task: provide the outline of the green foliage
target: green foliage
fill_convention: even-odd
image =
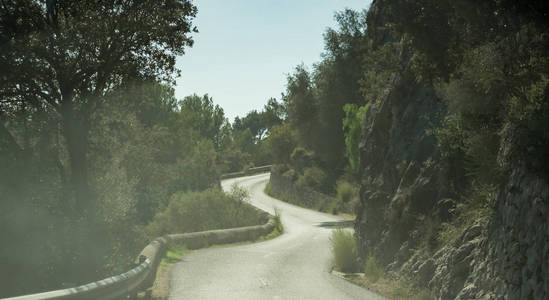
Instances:
[[[285,139],[282,135],[285,128],[277,129],[282,126],[285,115],[285,105],[272,97],[265,106],[263,111],[252,110],[244,118],[236,117],[232,125],[232,139],[228,146],[226,146],[228,154],[235,153],[241,153],[241,156],[232,156],[236,159],[241,158],[245,158],[246,162],[239,161],[232,161],[230,156],[225,159],[229,165],[244,165],[248,164],[255,165],[262,165],[271,164],[278,159],[279,150],[286,145],[279,145],[271,141],[278,138]],[[233,171],[241,169],[232,167],[226,170]],[[272,139],[267,139],[272,135]]]
[[[458,203],[454,211],[455,217],[451,221],[440,224],[439,230],[436,237],[439,246],[446,245],[458,239],[464,230],[475,223],[487,224],[492,217],[492,211],[490,203],[494,200],[497,195],[497,186],[490,184],[482,184],[475,181],[470,191],[462,196],[462,202]]]
[[[284,227],[281,221],[281,216],[280,211],[279,209],[275,207],[274,210],[274,215],[275,225],[273,231],[272,231],[268,234],[259,238],[260,241],[274,238],[280,235],[284,232]]]
[[[386,96],[392,86],[394,78],[400,70],[398,51],[401,46],[400,43],[394,42],[388,42],[375,49],[371,49],[363,54],[363,77],[359,80],[360,86],[360,91],[367,103],[376,103]]]
[[[242,171],[246,170],[249,164],[252,160],[252,156],[250,153],[244,152],[236,147],[232,147],[225,149],[217,155],[218,161],[221,166],[220,170],[222,174],[223,173],[228,173]]]
[[[282,172],[282,176],[292,181],[293,182],[298,179],[299,173],[297,172],[293,169],[287,169],[283,174]]]
[[[161,265],[168,266],[173,264],[181,260],[181,257],[189,253],[191,251],[183,246],[177,246],[167,250],[166,254],[162,259],[160,263]]]
[[[548,89],[549,81],[549,76],[545,75],[541,75],[539,80],[534,82],[526,88],[523,95],[514,95],[510,98],[509,105],[509,111],[508,113],[510,117],[517,122],[527,122],[530,120],[535,120],[540,111],[544,108],[544,101],[547,96],[546,90]]]
[[[260,217],[255,209],[246,204],[246,192],[240,188],[234,187],[230,194],[226,194],[218,188],[212,188],[197,192],[179,192],[173,195],[168,205],[165,210],[157,214],[154,219],[147,227],[147,229],[151,236],[159,236],[170,233],[180,233],[246,226],[255,225],[260,223]]]
[[[282,233],[284,229],[283,230],[283,225],[281,219],[281,214],[279,209],[275,207],[274,211],[275,229],[278,233]]]
[[[56,120],[33,121],[27,128],[28,139],[34,141],[25,149],[31,156],[22,160],[12,160],[13,153],[1,153],[2,162],[0,192],[14,201],[5,201],[2,195],[2,211],[11,211],[10,215],[2,218],[13,225],[3,224],[0,236],[9,240],[22,229],[33,238],[23,247],[39,251],[43,256],[31,251],[24,255],[35,257],[36,262],[11,254],[2,260],[13,261],[14,265],[24,263],[27,267],[20,270],[26,274],[16,277],[28,279],[24,282],[14,277],[13,288],[5,293],[22,294],[31,286],[45,290],[58,288],[70,277],[74,283],[84,283],[127,270],[149,237],[143,235],[142,227],[152,220],[156,213],[167,206],[171,195],[177,191],[188,189],[197,190],[217,185],[220,165],[212,140],[198,135],[188,123],[190,119],[180,113],[175,105],[172,88],[155,83],[133,83],[125,90],[118,90],[112,94],[113,100],[106,101],[93,115],[93,127],[89,130],[88,171],[91,178],[87,181],[95,197],[93,226],[84,222],[71,220],[74,201],[70,192],[70,168],[64,141],[57,128]],[[24,125],[15,119],[9,125],[9,133],[18,135],[18,140],[25,140]],[[73,257],[77,263],[67,264],[63,257]],[[39,227],[23,225],[35,222],[45,225]],[[93,257],[82,257],[89,250],[93,250]],[[15,249],[22,247],[21,243],[10,244]],[[33,246],[33,243],[51,246]],[[10,178],[16,181],[9,186]],[[15,217],[20,221],[14,222],[11,217]],[[9,250],[6,254],[19,252]]]
[[[344,180],[340,180],[339,182],[338,180],[336,187],[337,199],[341,201],[343,205],[345,205],[349,204],[354,201],[358,201],[359,195],[359,190],[356,186],[349,182]]]
[[[202,98],[195,94],[194,95],[188,96],[178,103],[180,107],[180,112],[181,116],[186,122],[196,133],[200,137],[208,139],[212,142],[217,152],[224,146],[228,137],[230,125],[225,117],[223,109],[218,105],[214,105],[212,98],[205,94]]]
[[[383,275],[383,270],[375,258],[371,255],[366,258],[364,265],[364,271],[365,275],[369,280],[373,282],[377,282]]]
[[[257,110],[251,110],[246,116],[242,118],[236,117],[233,124],[233,130],[240,131],[249,130],[251,134],[253,143],[257,143],[263,139],[267,129],[263,122],[262,113],[258,113]]]
[[[193,149],[190,155],[181,160],[178,160],[177,164],[179,189],[186,190],[202,190],[216,185],[218,181],[219,175],[216,162],[217,155],[213,144],[210,140],[202,139]]]
[[[342,107],[348,103],[357,105],[364,102],[360,94],[358,81],[362,76],[361,66],[362,57],[361,53],[365,47],[366,39],[365,12],[359,12],[351,10],[345,10],[334,15],[338,26],[325,32],[325,51],[322,61],[314,65],[313,70],[309,71],[303,65],[297,66],[293,74],[288,75],[286,90],[282,98],[287,112],[288,125],[299,139],[296,145],[314,153],[314,164],[326,174],[326,183],[325,190],[331,190],[336,179],[343,173],[346,164],[345,155],[345,142],[344,131],[341,126],[345,113]],[[293,166],[297,170],[301,171],[301,167]]]
[[[313,166],[305,169],[302,175],[299,176],[297,180],[297,185],[301,187],[307,187],[318,190],[323,190],[325,187],[326,175],[323,170],[317,167]]]
[[[317,209],[320,211],[326,211],[328,212],[332,214],[337,215],[340,211],[342,208],[342,203],[337,199],[333,199],[335,200],[330,201],[329,205],[327,209],[327,211],[324,206],[325,204],[326,203],[322,203],[320,207]]]
[[[284,103],[279,102],[274,98],[269,98],[268,103],[264,106],[264,110],[262,113],[262,121],[265,127],[270,131],[274,128],[282,124],[286,117],[286,108]]]
[[[315,120],[316,110],[315,99],[313,93],[313,88],[310,74],[303,65],[301,65],[296,67],[294,74],[288,76],[287,81],[287,93],[283,99],[286,104],[288,112],[288,119],[295,128],[299,128],[298,132],[301,138],[308,142],[311,139],[306,134],[310,134],[316,121]]]
[[[441,97],[447,101],[449,112],[460,119],[464,137],[458,147],[464,146],[462,164],[471,181],[478,180],[485,183],[497,183],[502,177],[501,163],[520,161],[532,171],[547,176],[548,164],[544,158],[544,150],[549,144],[549,137],[543,128],[549,119],[547,100],[547,79],[549,75],[549,65],[543,45],[547,44],[547,25],[539,13],[545,9],[540,3],[529,5],[517,4],[512,1],[488,1],[472,8],[464,1],[437,1],[426,0],[417,2],[395,1],[385,5],[389,12],[387,20],[396,31],[405,34],[410,40],[413,53],[412,64],[418,78],[424,78],[428,82],[437,82],[441,91]],[[502,135],[513,138],[506,142],[509,146],[506,157],[498,163],[497,159]],[[417,14],[419,7],[422,13]]]
[[[270,149],[272,153],[273,163],[278,164],[285,164],[290,162],[291,153],[295,147],[296,143],[296,138],[294,132],[288,123],[283,125],[275,128],[271,133],[267,139],[266,142]]]
[[[191,22],[197,8],[189,1],[107,1],[98,5],[97,1],[33,1],[10,1],[2,4],[0,39],[2,54],[0,61],[0,200],[1,221],[0,238],[11,243],[0,255],[0,262],[11,262],[0,269],[0,277],[9,279],[0,291],[0,297],[61,288],[62,286],[93,281],[127,268],[143,244],[144,238],[138,234],[140,225],[151,217],[156,207],[173,192],[172,168],[165,168],[169,161],[175,162],[174,150],[178,138],[166,139],[166,128],[173,125],[175,105],[172,87],[158,83],[170,83],[177,74],[174,59],[193,43],[189,33],[193,31]],[[16,238],[24,232],[26,239]],[[152,140],[159,143],[151,147]],[[140,172],[132,172],[135,166]]]
[[[435,135],[438,141],[438,147],[442,161],[447,166],[445,166],[450,175],[451,178],[456,178],[463,177],[465,173],[463,163],[465,156],[465,134],[462,123],[461,117],[458,115],[450,115],[445,118],[441,127],[435,130]]]
[[[332,235],[330,239],[330,245],[334,259],[335,266],[339,271],[349,273],[353,273],[358,271],[360,267],[359,268],[357,249],[356,241],[353,235],[350,231],[340,228],[333,230]]]
[[[366,122],[366,115],[370,106],[370,102],[364,106],[359,107],[352,104],[346,104],[343,108],[346,115],[343,121],[343,129],[345,133],[346,156],[353,172],[357,172],[359,167],[359,146],[362,130]]]
[[[437,242],[438,240],[439,245],[447,245],[454,241],[458,238],[461,233],[461,228],[457,226],[453,223],[447,223],[445,222],[440,225],[440,229],[438,233]]]
[[[294,167],[298,172],[302,172],[307,168],[311,167],[313,163],[314,155],[314,153],[305,149],[301,147],[296,147],[292,152],[290,156],[291,162]]]
[[[3,48],[2,70],[20,70],[16,73],[4,71],[0,77],[0,111],[20,111],[25,115],[33,109],[51,117],[58,125],[64,139],[63,144],[67,153],[68,167],[71,175],[66,182],[67,193],[72,197],[71,217],[88,219],[94,223],[95,197],[88,181],[90,177],[88,158],[90,144],[89,135],[94,125],[94,113],[106,103],[113,100],[112,93],[133,81],[171,81],[175,72],[175,56],[183,53],[185,47],[192,45],[193,41],[188,34],[192,31],[191,20],[196,14],[196,8],[188,1],[165,0],[160,3],[153,1],[110,2],[99,5],[94,1],[65,2],[59,1],[48,1],[46,5],[38,1],[11,2],[4,6],[0,21],[4,28],[0,34]],[[148,11],[148,17],[144,18],[140,12]],[[6,120],[2,115],[2,128]]]
[[[275,229],[273,231],[266,235],[259,238],[258,241],[268,240],[277,237],[283,233],[278,227],[275,227]]]

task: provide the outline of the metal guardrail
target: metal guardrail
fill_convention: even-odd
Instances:
[[[221,179],[226,179],[255,174],[265,172],[270,172],[271,170],[272,165],[267,165],[263,166],[255,167],[250,168],[245,171],[235,172],[223,174],[221,175]]]
[[[249,168],[246,172],[247,174],[251,174],[263,172],[269,172],[271,169],[272,165],[267,165],[263,166]]]
[[[147,257],[143,262],[136,267],[125,273],[87,284],[76,287],[28,295],[6,298],[6,300],[26,300],[49,299],[80,299],[85,300],[90,299],[117,299],[131,294],[135,292],[148,276],[151,270],[151,262]]]

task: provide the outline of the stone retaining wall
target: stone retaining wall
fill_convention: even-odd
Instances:
[[[292,180],[280,174],[271,171],[270,180],[270,192],[272,196],[287,202],[301,206],[316,209],[322,211],[328,211],[332,203],[338,202],[335,198],[321,193],[306,187],[297,186]]]

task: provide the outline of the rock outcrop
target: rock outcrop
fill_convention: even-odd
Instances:
[[[355,227],[361,254],[374,256],[390,271],[409,277],[419,285],[428,289],[439,299],[549,299],[549,183],[546,178],[532,172],[520,161],[506,161],[509,173],[495,192],[488,217],[466,224],[447,245],[434,242],[440,230],[440,224],[451,220],[456,206],[454,190],[447,185],[448,174],[440,164],[437,141],[432,132],[442,121],[447,113],[446,103],[438,98],[433,87],[416,81],[410,69],[406,67],[395,77],[390,92],[368,111],[360,145],[361,187],[361,199]],[[383,28],[384,1],[374,1],[369,13],[368,29],[374,47],[390,40]],[[500,154],[505,161],[505,151],[513,141],[513,136],[504,132],[501,139]],[[401,50],[401,62],[406,66],[406,49]]]

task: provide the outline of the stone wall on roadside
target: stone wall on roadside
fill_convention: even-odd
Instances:
[[[328,211],[333,203],[338,202],[335,198],[306,187],[300,187],[289,178],[281,174],[275,172],[271,172],[270,179],[270,195],[279,199],[296,205],[319,210],[322,211]]]

